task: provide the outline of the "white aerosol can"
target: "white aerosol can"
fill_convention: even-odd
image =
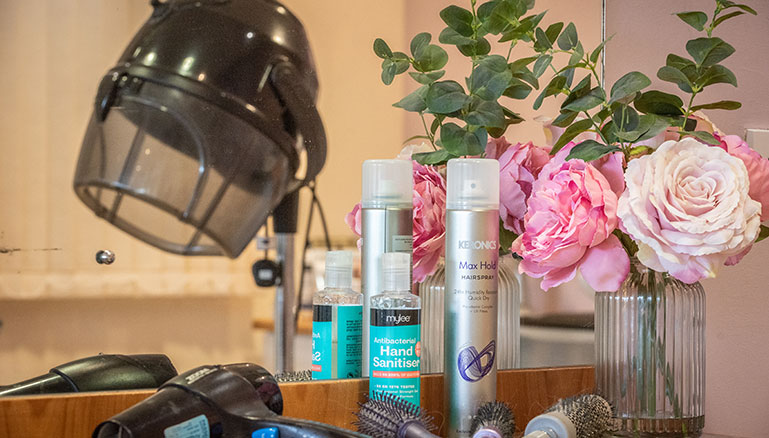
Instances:
[[[370,352],[370,303],[371,297],[383,291],[382,265],[382,254],[389,252],[403,252],[412,255],[413,241],[412,233],[413,227],[413,173],[411,160],[389,159],[385,160],[364,160],[362,172],[361,220],[362,250],[361,271],[361,287],[363,295],[363,337],[362,341],[363,353],[362,357],[363,377],[369,377]]]
[[[453,159],[448,161],[447,180],[446,246],[445,268],[446,272],[445,303],[445,330],[444,345],[445,357],[444,402],[448,420],[448,438],[470,437],[472,419],[480,405],[496,400],[496,385],[497,369],[496,358],[499,215],[499,162],[492,159]]]

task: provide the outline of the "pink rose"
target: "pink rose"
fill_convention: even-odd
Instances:
[[[762,207],[761,214],[762,221],[769,219],[769,161],[754,150],[740,137],[736,135],[724,135],[715,131],[714,137],[721,142],[720,147],[732,156],[739,158],[744,163],[747,170],[750,184],[749,191],[749,196],[754,200],[760,202]]]
[[[415,283],[424,281],[427,276],[435,272],[440,257],[444,255],[445,233],[446,187],[445,180],[434,167],[421,165],[414,160],[413,165],[414,172],[413,225],[413,279]]]
[[[543,167],[533,187],[533,192],[528,203],[529,209],[524,218],[525,231],[514,242],[511,249],[523,258],[519,266],[520,272],[542,279],[541,288],[545,290],[573,279],[578,268],[583,277],[593,289],[601,291],[616,291],[627,276],[629,269],[629,258],[616,236],[611,234],[617,225],[617,197],[606,177],[593,166],[578,159],[564,160],[574,144],[570,143],[555,155],[551,161]]]
[[[498,139],[491,139],[486,145],[486,157],[498,159],[500,166],[500,215],[504,228],[520,235],[523,231],[523,219],[527,209],[526,203],[531,193],[534,181],[542,168],[549,160],[548,152],[530,143],[511,145],[503,136]]]
[[[693,283],[707,277],[714,277],[719,267],[732,257],[731,264],[741,257],[757,237],[759,231],[761,204],[750,198],[748,173],[743,162],[717,147],[709,147],[688,136],[680,141],[665,141],[654,153],[630,161],[625,175],[627,188],[619,199],[618,210],[622,228],[638,243],[637,258],[646,266],[657,271],[666,272],[685,283]]]

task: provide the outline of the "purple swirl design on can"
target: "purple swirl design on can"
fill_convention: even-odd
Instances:
[[[473,346],[466,347],[459,352],[457,364],[460,375],[465,381],[472,382],[476,382],[480,380],[492,371],[494,367],[495,353],[495,341],[491,340],[489,344],[480,352]]]

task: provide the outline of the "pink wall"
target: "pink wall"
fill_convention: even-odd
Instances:
[[[769,268],[769,245],[765,243],[757,246],[738,266],[724,269],[716,279],[703,282],[707,295],[707,365],[706,432],[756,438],[769,436],[769,416],[766,411],[769,401],[769,319],[766,314],[769,307]],[[676,86],[656,80],[656,70],[664,64],[666,55],[672,52],[685,56],[685,41],[698,36],[696,31],[678,19],[673,13],[692,10],[713,9],[713,1],[691,0],[672,1],[666,0],[624,1],[615,0],[607,3],[607,35],[615,34],[607,50],[606,75],[610,83],[628,71],[639,70],[654,80],[655,86],[670,92],[677,92]],[[740,87],[736,89],[728,85],[717,85],[706,91],[700,103],[729,99],[741,101],[744,107],[738,111],[710,111],[708,115],[720,129],[732,134],[745,135],[745,128],[769,128],[769,91],[767,81],[769,69],[769,1],[749,1],[759,17],[743,16],[726,22],[713,33],[733,45],[737,52],[724,63],[736,73]]]

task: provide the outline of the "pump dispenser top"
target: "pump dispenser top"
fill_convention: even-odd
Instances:
[[[348,251],[328,251],[326,254],[325,269],[325,287],[332,289],[347,289],[351,288],[352,282],[353,260],[352,252]]]
[[[361,208],[411,207],[413,194],[413,176],[412,164],[410,160],[396,159],[387,159],[385,160],[367,160],[363,162],[362,177],[362,187]]]
[[[411,256],[407,253],[389,252],[382,255],[384,286],[383,291],[410,291]]]
[[[494,159],[450,159],[447,166],[447,196],[446,201],[447,209],[454,210],[483,209],[497,209],[499,205],[499,161]]]

